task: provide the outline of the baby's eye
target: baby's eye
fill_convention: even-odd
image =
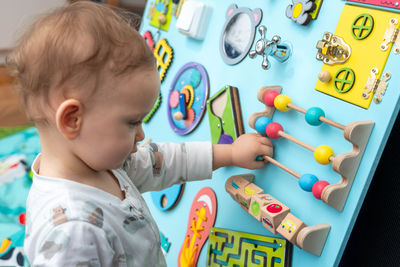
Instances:
[[[142,122],[142,120],[138,120],[140,121],[133,121],[129,122],[129,124],[132,128],[133,127],[140,125]]]

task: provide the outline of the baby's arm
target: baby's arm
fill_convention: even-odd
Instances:
[[[189,142],[187,143],[152,143],[144,147],[139,148],[137,152],[131,156],[124,168],[129,177],[141,193],[149,191],[161,190],[175,184],[180,184],[189,181],[201,180],[211,178],[212,172],[212,146],[210,142]]]
[[[210,142],[192,142],[179,144],[171,143],[163,143],[151,144],[138,150],[130,159],[125,169],[127,173],[140,192],[144,192],[164,189],[174,184],[203,179],[211,178],[212,171],[220,167],[231,165],[243,168],[252,169],[257,169],[261,168],[265,165],[265,161],[256,161],[257,155],[265,155],[272,156],[273,150],[271,140],[256,134],[243,134],[232,145],[211,145]]]
[[[265,166],[266,161],[256,161],[257,156],[262,155],[272,156],[273,152],[273,147],[271,141],[267,138],[260,135],[251,133],[242,135],[231,145],[224,145],[214,144],[212,150],[213,148],[213,170],[218,169],[218,168],[231,165],[243,168],[252,169],[259,169]]]

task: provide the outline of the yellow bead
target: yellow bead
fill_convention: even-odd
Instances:
[[[287,105],[292,102],[289,96],[281,94],[275,97],[274,104],[275,108],[281,111],[285,112],[291,109],[287,106]]]
[[[321,145],[317,147],[314,152],[314,157],[317,162],[321,164],[326,165],[330,163],[329,157],[334,156],[334,152],[331,147],[330,147],[326,145]]]

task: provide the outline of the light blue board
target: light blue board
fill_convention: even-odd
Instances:
[[[177,21],[174,17],[168,32],[161,32],[161,38],[166,38],[174,50],[174,59],[162,85],[163,102],[150,123],[144,126],[146,134],[155,141],[185,142],[190,141],[211,141],[208,116],[204,116],[203,120],[194,132],[186,136],[179,136],[172,131],[167,121],[167,98],[169,88],[176,73],[186,62],[193,61],[202,64],[207,69],[210,80],[210,95],[213,95],[226,85],[238,87],[246,132],[254,132],[248,125],[247,120],[252,113],[263,111],[265,107],[255,98],[259,87],[267,85],[283,85],[283,93],[289,95],[295,104],[306,109],[313,106],[323,107],[327,117],[344,125],[356,120],[371,120],[376,123],[345,206],[342,212],[333,209],[299,188],[297,180],[287,173],[271,164],[260,170],[253,171],[232,167],[223,168],[214,172],[212,180],[195,182],[187,184],[181,200],[175,209],[167,212],[161,212],[154,207],[149,194],[145,194],[145,198],[161,230],[172,244],[166,258],[169,266],[176,266],[178,254],[183,242],[186,230],[189,211],[193,198],[202,187],[209,186],[217,193],[218,210],[215,226],[233,230],[272,236],[261,224],[239,207],[225,191],[224,187],[226,179],[233,175],[252,172],[256,175],[255,183],[290,208],[293,214],[309,225],[313,225],[325,222],[332,226],[321,256],[317,257],[296,247],[293,253],[293,266],[337,266],[339,262],[385,145],[398,111],[400,77],[396,73],[400,65],[400,56],[391,52],[385,71],[392,72],[392,77],[382,101],[379,105],[372,103],[368,111],[314,90],[318,74],[323,63],[315,59],[317,51],[315,45],[325,31],[334,32],[343,7],[344,2],[339,0],[324,1],[318,18],[307,26],[298,25],[285,16],[286,7],[293,1],[260,0],[246,1],[219,1],[203,0],[210,4],[213,9],[206,35],[203,41],[198,41],[180,34],[174,26]],[[219,52],[219,41],[227,8],[232,2],[240,7],[259,8],[263,9],[263,18],[260,24],[267,26],[267,39],[277,34],[294,46],[293,56],[284,65],[271,58],[272,68],[267,71],[261,69],[261,58],[251,59],[247,56],[239,65],[230,66],[224,63]],[[287,113],[275,112],[274,120],[281,123],[288,133],[314,146],[325,144],[330,145],[337,154],[351,151],[351,144],[344,140],[342,131],[325,124],[319,127],[310,126],[304,120],[303,114],[292,111]],[[315,173],[319,178],[336,184],[340,178],[338,174],[332,171],[330,165],[322,166],[315,162],[311,152],[284,139],[274,141],[275,154],[274,158],[300,173]],[[141,27],[142,34],[148,29],[155,35],[156,29],[149,25],[149,21],[146,17],[151,1],[148,1]],[[207,246],[207,242],[199,257],[198,266],[205,266]],[[255,40],[260,37],[257,32]]]

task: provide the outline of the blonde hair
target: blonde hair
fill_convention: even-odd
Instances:
[[[132,20],[128,13],[116,10],[106,6],[87,1],[79,1],[60,8],[42,17],[32,24],[22,37],[19,44],[7,58],[6,63],[12,74],[17,78],[18,86],[24,101],[28,117],[35,123],[42,119],[32,115],[37,100],[49,100],[50,91],[56,89],[65,94],[68,89],[73,88],[84,89],[83,94],[92,94],[100,85],[105,75],[109,73],[115,77],[129,72],[141,67],[155,67],[154,55],[142,36],[136,30],[139,21]],[[43,105],[39,101],[37,105]]]

